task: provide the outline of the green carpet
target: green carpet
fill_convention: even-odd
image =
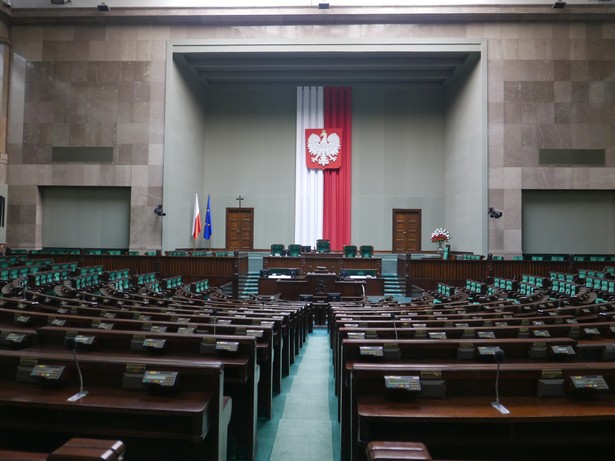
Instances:
[[[258,450],[256,461],[331,461],[339,459],[339,424],[337,420],[337,403],[333,388],[333,374],[328,337],[325,329],[317,328],[310,336],[302,351],[291,368],[289,377],[284,378],[282,393],[273,398],[273,416],[270,421],[260,421],[257,435],[258,439]]]

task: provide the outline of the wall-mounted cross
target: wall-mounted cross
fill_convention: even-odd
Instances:
[[[242,195],[239,195],[236,199],[239,203],[239,207],[240,209],[242,205],[242,201],[246,199],[240,196]]]

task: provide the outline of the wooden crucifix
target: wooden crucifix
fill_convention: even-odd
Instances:
[[[246,199],[240,196],[242,195],[239,195],[236,199],[239,203],[239,208],[243,207],[242,206],[242,201]]]

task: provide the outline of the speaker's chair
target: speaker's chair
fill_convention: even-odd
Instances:
[[[271,244],[271,256],[282,256],[284,252],[285,245],[283,244]]]
[[[361,245],[360,247],[360,251],[361,257],[365,258],[369,258],[373,257],[373,250],[374,250],[372,245]]]
[[[318,240],[317,241],[317,252],[320,253],[330,253],[330,240],[326,239],[320,239]]]
[[[343,249],[344,255],[344,257],[351,258],[352,258],[356,257],[357,253],[357,246],[355,245],[345,245]]]

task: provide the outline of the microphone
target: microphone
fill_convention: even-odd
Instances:
[[[395,313],[391,313],[391,317],[393,321],[394,330],[395,334],[395,339],[398,340],[398,334],[396,326],[396,318]]]
[[[510,412],[505,406],[500,403],[499,392],[499,382],[500,364],[504,361],[505,355],[504,351],[498,347],[494,352],[494,358],[497,364],[496,378],[495,385],[495,390],[496,398],[495,402],[492,402],[491,405],[502,414],[510,414]]]
[[[74,336],[68,336],[65,340],[66,347],[72,351],[78,374],[79,378],[80,386],[80,391],[76,394],[72,396],[67,399],[69,401],[76,401],[82,398],[88,394],[88,392],[84,391],[83,378],[79,363],[76,352],[76,340]]]

